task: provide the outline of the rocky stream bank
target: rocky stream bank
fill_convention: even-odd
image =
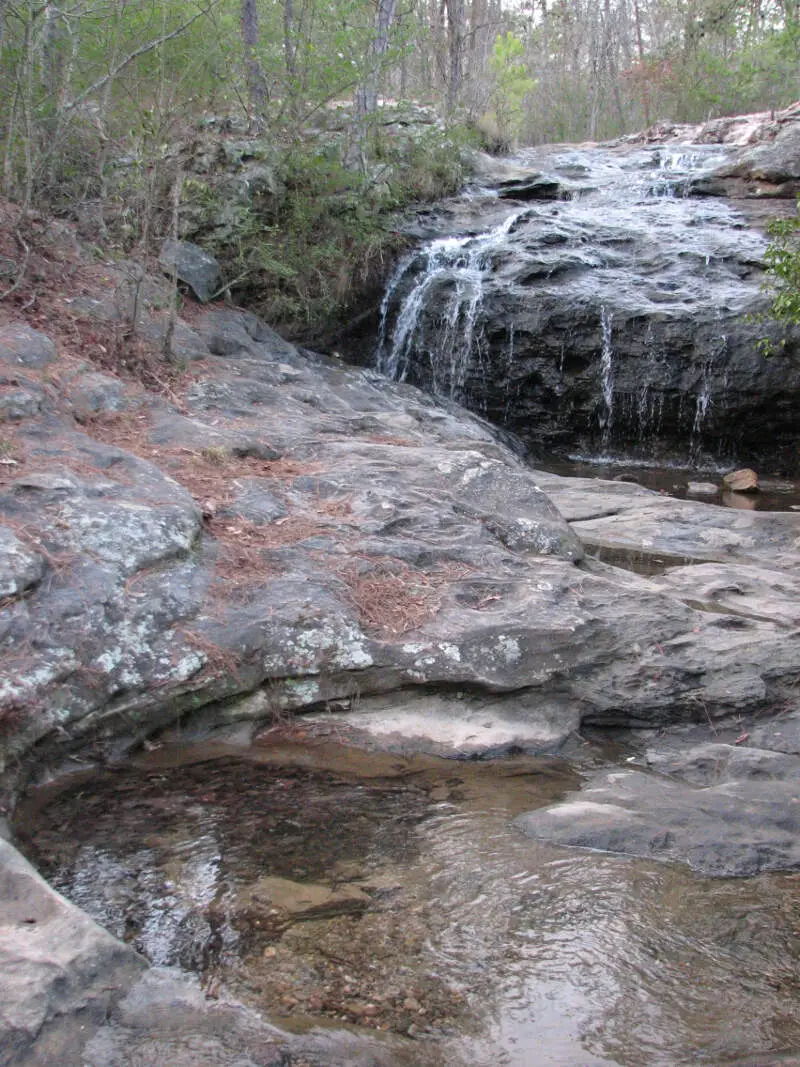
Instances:
[[[432,799],[454,804],[475,787],[484,805],[495,787],[464,785],[461,761],[496,760],[541,788],[515,795],[485,834],[512,833],[516,860],[547,842],[682,864],[697,875],[738,876],[798,869],[800,678],[800,513],[729,509],[665,496],[632,483],[560,477],[530,467],[516,441],[453,403],[289,344],[246,311],[188,309],[175,330],[174,350],[185,369],[165,376],[155,392],[86,361],[73,337],[110,336],[131,309],[125,271],[103,264],[102,283],[52,305],[50,324],[9,320],[0,326],[0,745],[4,840],[0,841],[0,1065],[267,1064],[451,1064],[485,1061],[462,1048],[431,1052],[419,1037],[441,1038],[480,985],[457,991],[387,974],[384,1000],[374,1000],[359,977],[314,991],[306,970],[294,973],[302,994],[287,995],[272,969],[290,971],[288,940],[259,938],[259,981],[278,1005],[346,1022],[352,1029],[291,1034],[266,1021],[244,985],[214,988],[149,962],[125,941],[125,924],[108,933],[48,886],[13,844],[34,831],[34,807],[18,807],[21,791],[111,768],[111,785],[99,800],[76,800],[49,832],[60,856],[74,819],[103,823],[127,767],[199,743],[222,746],[200,754],[188,801],[147,793],[138,822],[169,837],[175,812],[217,803],[222,788],[201,767],[212,755],[261,750],[269,773],[313,743],[339,746],[322,769],[359,780],[369,772],[342,763],[342,752],[365,751],[383,780],[421,776],[420,795],[382,797],[408,833]],[[309,889],[305,919],[324,919],[334,890],[338,940],[322,941],[337,967],[359,921],[377,912],[391,886],[357,866]],[[237,909],[277,927],[297,908],[297,885],[329,874],[290,867],[237,887]],[[150,279],[135,330],[156,342],[166,328],[162,285]],[[798,1022],[719,1057],[800,1047]],[[593,730],[614,734],[622,749],[586,748]],[[585,1063],[670,1062],[608,1052]],[[361,818],[366,804],[358,791],[347,817]],[[285,798],[263,814],[288,819]],[[482,862],[465,837],[461,855]],[[105,866],[94,880],[117,885]],[[408,934],[426,941],[422,919]]]

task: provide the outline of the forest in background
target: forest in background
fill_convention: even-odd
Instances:
[[[27,211],[34,207],[75,219],[94,209],[98,235],[144,251],[167,232],[205,238],[224,257],[227,274],[263,311],[296,335],[340,310],[397,246],[392,213],[412,202],[447,195],[463,181],[466,145],[503,150],[520,143],[606,139],[662,121],[682,122],[784,106],[800,96],[800,0],[199,0],[0,0],[0,195]],[[224,231],[196,219],[226,210],[212,184],[187,171],[186,155],[175,150],[225,126],[261,140],[270,194],[237,216]],[[5,273],[13,288],[22,268],[14,256],[0,271],[0,297]],[[24,258],[25,235],[18,229],[18,248]]]

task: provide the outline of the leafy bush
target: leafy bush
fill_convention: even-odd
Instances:
[[[364,173],[344,167],[338,153],[315,144],[286,146],[280,157],[280,194],[232,203],[224,188],[225,176],[219,173],[207,181],[191,178],[184,183],[185,213],[192,221],[188,235],[217,256],[238,300],[253,308],[286,333],[309,341],[344,320],[358,294],[380,283],[393,256],[405,242],[397,230],[397,212],[414,201],[435,199],[455,191],[463,181],[463,136],[449,136],[437,128],[401,145],[386,137],[379,143],[376,162]]]
[[[770,312],[772,317],[783,323],[800,324],[800,202],[797,217],[788,219],[772,221],[768,227],[768,234],[772,238],[764,258],[768,273],[766,289],[771,298]]]

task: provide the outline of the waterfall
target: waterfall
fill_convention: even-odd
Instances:
[[[483,328],[481,317],[485,275],[490,268],[488,259],[498,240],[505,236],[521,216],[530,213],[530,208],[513,213],[499,225],[478,236],[440,238],[431,242],[421,253],[403,259],[389,281],[382,303],[376,362],[377,369],[393,379],[402,381],[407,378],[413,361],[419,360],[423,351],[430,363],[431,386],[434,395],[459,401],[464,399],[469,372],[481,359]],[[417,268],[414,284],[403,301],[391,331],[389,321],[393,298],[413,268]],[[424,313],[434,313],[438,328],[435,348],[424,349],[422,327]]]
[[[749,228],[728,204],[707,196],[652,196],[662,182],[682,193],[728,156],[724,145],[676,145],[616,149],[525,149],[502,166],[552,176],[559,199],[514,204],[483,192],[449,202],[423,225],[459,227],[455,236],[438,236],[398,262],[382,298],[376,355],[377,369],[395,380],[413,382],[442,399],[456,401],[516,432],[527,442],[560,450],[574,448],[605,454],[633,448],[639,460],[668,448],[686,460],[715,447],[730,450],[756,431],[744,422],[730,426],[727,411],[753,405],[747,393],[753,359],[753,330],[746,317],[762,304],[759,268],[766,245],[762,235]]]
[[[378,340],[376,352],[376,367],[384,373],[393,378],[397,378],[396,368],[389,368],[386,364],[385,355],[387,340],[386,336],[389,311],[397,289],[416,259],[416,252],[402,258],[397,267],[389,279],[380,307],[380,316]]]

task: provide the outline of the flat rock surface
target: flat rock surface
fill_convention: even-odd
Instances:
[[[800,864],[800,777],[796,766],[790,778],[770,777],[768,770],[755,775],[756,761],[749,763],[747,773],[701,788],[633,769],[608,772],[593,778],[575,799],[519,817],[516,825],[529,836],[561,845],[581,847],[663,861],[683,862],[701,874],[716,876],[747,876],[770,870],[796,869]]]
[[[480,420],[414,389],[293,347],[247,312],[202,313],[191,325],[192,349],[206,347],[168,399],[68,362],[46,370],[62,384],[43,393],[43,409],[16,422],[0,492],[0,521],[9,532],[0,544],[8,597],[0,606],[0,701],[7,724],[0,755],[10,769],[35,745],[40,758],[66,750],[115,758],[144,738],[205,708],[230,720],[335,706],[356,713],[368,696],[389,695],[408,732],[437,751],[499,751],[505,744],[552,751],[581,723],[661,724],[769,707],[794,699],[800,649],[793,635],[791,572],[798,560],[799,515],[740,512],[662,497],[634,485],[563,478],[531,470]],[[717,566],[698,582],[679,571],[653,578],[583,559],[597,545]],[[445,689],[440,706],[420,716],[418,698]],[[98,407],[86,404],[86,380],[106,398]],[[232,699],[262,692],[260,704]]]
[[[620,548],[656,556],[662,555],[694,562],[765,564],[779,572],[793,570],[800,561],[800,516],[789,512],[762,512],[710,506],[701,501],[678,500],[633,484],[586,478],[566,478],[540,471],[536,476],[540,485],[586,544]]]
[[[559,845],[599,850],[661,861],[684,863],[702,875],[746,877],[765,871],[796,870],[800,865],[798,834],[800,827],[800,719],[794,712],[764,721],[741,721],[720,732],[709,723],[705,729],[690,726],[652,734],[643,741],[632,741],[635,753],[620,766],[590,772],[581,790],[558,803],[520,816],[515,824],[527,835]]]

